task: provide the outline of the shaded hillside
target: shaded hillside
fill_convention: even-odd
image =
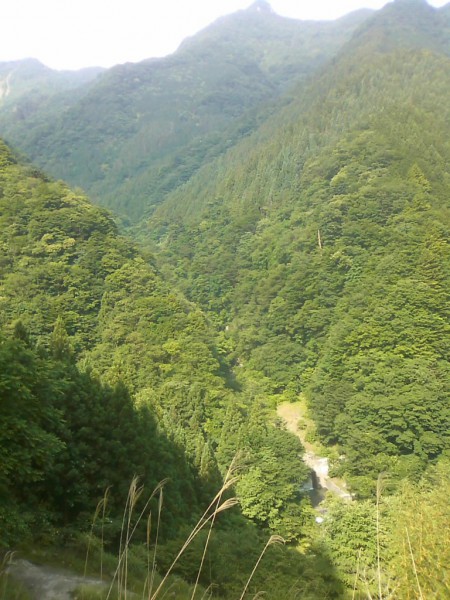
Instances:
[[[199,443],[203,437],[205,397],[214,396],[216,404],[230,393],[225,380],[226,370],[215,344],[214,335],[204,315],[162,280],[148,257],[144,258],[130,242],[118,235],[115,224],[106,212],[90,204],[87,199],[71,191],[64,184],[47,179],[32,167],[23,165],[2,145],[1,198],[1,279],[0,283],[1,327],[10,327],[19,318],[32,343],[49,348],[55,325],[60,320],[73,355],[86,367],[93,369],[111,384],[124,383],[135,393],[146,391],[162,409],[166,396],[191,404],[192,412],[199,411],[196,427],[192,427],[190,433]],[[175,428],[184,425],[175,419],[169,424]]]
[[[223,18],[184,43],[176,53],[165,58],[147,60],[137,64],[125,64],[110,69],[89,88],[80,88],[72,100],[66,95],[56,97],[35,110],[28,107],[33,98],[25,97],[15,105],[11,104],[0,112],[0,134],[52,175],[84,188],[96,202],[108,207],[133,220],[146,214],[170,192],[188,180],[200,167],[225,151],[251,132],[272,110],[270,103],[295,82],[302,81],[339,50],[370,11],[361,11],[334,22],[301,22],[281,17],[255,3],[248,9]]]
[[[270,53],[247,78],[234,57],[227,76],[240,72],[243,78],[238,90],[224,90],[218,160],[213,149],[199,171],[170,194],[138,231],[155,253],[144,252],[120,234],[109,213],[90,204],[84,196],[20,161],[3,143],[0,148],[0,549],[20,541],[57,541],[65,548],[90,528],[95,505],[106,486],[113,484],[106,517],[92,527],[92,552],[103,553],[101,537],[114,553],[124,540],[120,532],[127,483],[133,472],[150,488],[166,475],[161,532],[155,523],[159,506],[154,498],[150,535],[140,526],[126,562],[140,556],[145,580],[158,534],[157,564],[162,573],[168,569],[199,515],[220,486],[230,463],[235,459],[237,479],[233,488],[241,507],[219,514],[211,534],[202,531],[173,571],[187,582],[195,582],[223,599],[238,598],[271,533],[281,534],[288,543],[283,549],[270,544],[248,589],[248,598],[265,594],[275,600],[341,598],[448,596],[450,403],[450,250],[449,246],[450,126],[450,59],[448,51],[448,7],[438,11],[417,0],[397,0],[362,24],[330,62],[263,112],[254,108],[267,91],[278,95],[290,76],[290,63],[272,39]],[[306,476],[301,445],[273,419],[278,401],[296,399],[305,395],[321,441],[328,446],[333,473],[344,476],[358,500],[344,504],[328,497],[320,526],[300,488]],[[110,97],[115,124],[98,110],[87,152],[98,137],[113,148],[116,133],[133,144],[128,111],[134,87],[135,64],[110,70],[88,91],[78,87],[77,107],[112,82],[126,86],[123,97]],[[237,23],[235,14],[186,43],[172,62],[196,52],[202,65],[203,36],[213,36],[221,55],[226,56],[225,25]],[[264,1],[238,15],[246,26],[275,18]],[[256,120],[242,131],[238,108],[248,97]],[[162,86],[165,61],[144,62]],[[236,137],[223,139],[227,118],[234,123]],[[200,76],[193,67],[179,72],[198,84]],[[214,121],[215,100],[202,125]],[[169,172],[176,188],[180,182],[177,170]],[[259,84],[247,96],[249,81]]]
[[[0,532],[3,546],[44,535],[62,543],[60,528],[69,537],[85,529],[104,490],[112,484],[105,541],[114,549],[120,537],[121,515],[131,477],[137,473],[149,492],[159,481],[169,476],[164,504],[162,542],[168,542],[157,563],[167,569],[197,518],[215,495],[231,462],[237,457],[238,478],[234,486],[242,508],[221,519],[211,543],[211,559],[218,565],[202,574],[201,582],[217,584],[222,594],[237,597],[272,531],[277,531],[291,543],[311,536],[311,509],[299,491],[308,471],[298,458],[302,451],[299,441],[270,420],[270,407],[256,382],[248,388],[232,376],[226,360],[226,340],[216,335],[204,313],[161,278],[150,257],[142,255],[132,243],[119,236],[110,216],[62,183],[51,180],[29,165],[23,165],[3,143],[0,147],[0,370],[0,446],[4,460],[0,469]],[[254,586],[273,591],[273,598],[283,598],[298,581],[298,572],[306,572],[299,582],[309,587],[311,600],[332,594],[340,587],[325,556],[320,574],[311,566],[322,552],[319,547],[302,556],[291,549],[270,553],[270,566],[257,575]],[[205,540],[202,536],[177,569],[186,580],[195,580]],[[136,542],[145,540],[145,531],[138,530]],[[244,560],[235,548],[246,547]]]
[[[337,443],[346,460],[337,466],[360,494],[368,495],[380,471],[414,476],[449,447],[449,276],[450,260],[448,243],[449,125],[450,61],[444,34],[448,23],[446,14],[413,0],[391,4],[368,21],[329,67],[284,110],[266,123],[257,134],[245,141],[163,203],[149,223],[148,235],[157,231],[161,260],[187,295],[211,313],[233,342],[235,363],[249,373],[267,377],[267,392],[306,393],[321,436],[328,443]],[[395,48],[383,44],[374,52],[373,39],[399,40]],[[400,35],[412,28],[416,37]]]

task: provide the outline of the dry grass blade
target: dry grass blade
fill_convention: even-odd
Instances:
[[[284,544],[285,540],[281,536],[277,535],[272,535],[269,539],[261,553],[248,579],[240,597],[239,600],[243,599],[245,595],[249,585],[263,557],[269,546],[276,544]]]
[[[142,599],[144,600],[147,587],[150,582],[150,546],[151,534],[152,518],[152,514],[150,511],[147,519],[146,534],[147,563],[147,570],[146,581],[145,579],[142,595]],[[150,589],[149,594],[150,596]]]
[[[352,600],[355,600],[356,595],[357,583],[358,581],[360,564],[362,549],[360,548],[358,552],[358,557],[357,561],[355,577],[353,591],[352,596]]]
[[[382,600],[381,566],[380,547],[380,505],[383,488],[385,477],[385,473],[380,473],[378,477],[377,483],[376,494],[376,540],[377,562],[377,574],[378,592],[379,600]]]
[[[100,555],[100,579],[103,580],[103,564],[104,542],[104,529],[106,509],[108,501],[110,491],[111,487],[108,487],[105,492],[103,499],[102,514],[101,540]]]
[[[106,491],[104,496],[98,503],[95,510],[91,526],[86,554],[83,577],[86,578],[88,562],[93,535],[94,527],[100,513],[103,512],[103,515],[105,510],[104,506],[106,501],[107,494],[109,488]]]
[[[15,551],[8,551],[3,558],[0,567],[0,575],[3,574],[11,563],[16,553]]]
[[[239,503],[238,499],[233,497],[234,498],[230,498],[225,501],[219,506],[215,512],[215,514],[217,514],[226,510],[228,510],[233,507],[239,504]]]
[[[266,595],[266,592],[264,591],[259,591],[253,598],[252,600],[258,600]]]
[[[176,584],[174,583],[172,583],[167,589],[164,593],[161,598],[161,600],[165,600],[164,599],[170,591],[174,588]],[[172,595],[172,599],[174,597],[173,593]]]
[[[131,481],[129,489],[122,519],[121,530],[120,542],[119,549],[119,556],[118,565],[113,581],[117,575],[118,599],[120,600],[121,596],[121,591],[122,583],[121,579],[122,571],[123,546],[124,542],[124,537],[126,517],[129,509],[129,504],[131,500],[132,490],[136,487],[137,483],[137,475]],[[107,599],[109,596],[108,592]]]
[[[7,595],[6,595],[8,583],[8,567],[11,563],[13,559],[16,552],[12,551],[8,551],[3,558],[0,567],[0,581],[4,580],[1,593],[1,599],[7,599]]]
[[[121,595],[120,588],[120,577],[123,563],[125,556],[125,550],[123,550],[123,530],[124,532],[126,514],[129,509],[132,493],[133,495],[133,490],[137,489],[137,477],[135,477],[131,483],[123,519],[122,522],[121,538],[118,563],[109,589],[105,600],[109,600],[116,578],[118,581],[118,596],[120,600]],[[147,509],[150,502],[157,492],[166,484],[168,480],[167,478],[163,480],[154,488],[137,519],[131,532],[127,538],[127,544],[128,546],[141,520]],[[141,487],[140,491],[142,491]]]
[[[420,600],[424,600],[423,595],[418,576],[418,574],[415,561],[411,543],[408,529],[409,528],[405,527],[408,545],[414,573],[418,589],[419,595]]]
[[[224,483],[200,518],[166,572],[155,592],[151,597],[150,600],[154,600],[161,590],[174,567],[189,545],[202,529],[206,526],[208,522],[213,521],[218,513],[234,505],[230,501],[226,501],[221,505],[214,509],[213,508],[219,504],[224,493],[227,490],[235,484],[238,478],[232,475],[234,468],[235,459],[234,459],[227,473]],[[212,508],[213,512],[209,514]],[[233,502],[236,503],[237,499]]]
[[[143,486],[138,487],[138,478],[135,476],[130,487],[130,498],[128,514],[124,553],[125,551],[125,559],[123,562],[124,567],[123,580],[123,584],[122,586],[125,600],[127,597],[127,588],[128,566],[128,551],[131,538],[136,526],[136,524],[131,532],[131,521],[133,512],[143,490]],[[138,518],[138,523],[142,516]]]
[[[205,600],[207,598],[207,594],[209,594],[209,598],[212,598],[213,584],[211,583],[206,589],[203,594],[201,598],[201,600]]]
[[[220,505],[223,493],[227,488],[222,487],[217,498],[217,502],[211,521],[205,545],[203,551],[200,565],[198,570],[196,579],[191,596],[191,600],[194,600],[206,556],[206,554],[215,521],[216,516],[221,512],[228,509],[237,504],[237,499],[233,498],[227,500]],[[225,482],[228,482],[234,480],[231,476],[234,460],[226,475]]]
[[[161,520],[161,516],[163,501],[163,488],[160,488],[160,494],[158,504],[158,514],[156,534],[155,542],[155,546],[153,554],[152,566],[151,575],[149,586],[148,597],[150,600],[153,589],[153,585],[156,572],[156,557],[159,539],[159,533]]]

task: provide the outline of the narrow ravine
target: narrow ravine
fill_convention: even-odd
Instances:
[[[299,427],[299,423],[303,420],[306,423],[301,404],[285,402],[281,404],[277,407],[277,414],[285,424],[287,429],[294,434],[300,439],[305,450],[303,457],[304,462],[308,465],[315,474],[318,484],[323,490],[327,490],[346,501],[351,501],[352,497],[343,483],[329,476],[329,459],[316,454],[313,447],[306,439],[306,428]]]

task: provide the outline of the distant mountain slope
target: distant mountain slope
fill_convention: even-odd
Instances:
[[[185,182],[203,165],[222,153],[255,128],[270,110],[270,103],[295,82],[301,81],[336,53],[371,11],[360,11],[334,22],[302,22],[280,17],[258,2],[248,9],[223,18],[184,43],[173,56],[114,67],[86,89],[78,88],[79,95],[57,97],[32,110],[27,109],[29,97],[0,111],[0,134],[51,174],[86,189],[95,201],[135,220],[148,213],[172,190]],[[258,118],[257,113],[263,106],[266,111]]]
[[[104,69],[99,67],[86,68],[76,71],[56,71],[47,67],[34,58],[0,63],[0,106],[15,103],[16,107],[20,100],[26,98],[30,101],[34,95],[36,103],[61,91],[72,90],[88,83],[97,77]]]
[[[367,21],[334,61],[281,111],[266,122],[259,131],[201,172],[157,209],[149,223],[146,234],[157,238],[164,267],[188,296],[213,314],[234,343],[236,366],[266,378],[268,393],[306,393],[322,439],[337,444],[347,459],[339,467],[360,494],[369,494],[380,471],[414,476],[449,447],[450,407],[448,399],[450,335],[448,323],[450,278],[449,224],[450,154],[450,61],[446,36],[447,14],[416,0],[397,0]]]
[[[366,50],[387,52],[400,47],[407,48],[425,47],[435,51],[450,55],[450,23],[448,17],[448,5],[438,10],[429,5],[425,0],[394,0],[386,5],[384,9],[378,12],[359,28],[353,40],[355,49],[360,42],[364,43]]]

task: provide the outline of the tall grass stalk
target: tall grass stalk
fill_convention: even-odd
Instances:
[[[147,563],[147,574],[142,593],[142,600],[145,600],[145,595],[147,588],[150,584],[150,544],[151,538],[152,518],[152,514],[150,511],[147,519],[146,534]]]
[[[119,553],[118,566],[116,570],[115,577],[117,576],[118,596],[119,600],[120,600],[120,591],[122,584],[122,580],[121,582],[123,568],[122,567],[123,550],[124,542],[124,534],[125,530],[126,516],[128,512],[130,499],[131,498],[132,490],[136,485],[137,477],[135,476],[131,482],[128,493],[127,498],[125,505],[122,519],[120,540],[119,549]]]
[[[123,589],[124,599],[126,600],[127,596],[127,588],[128,566],[128,555],[129,545],[131,538],[131,521],[134,509],[141,495],[143,490],[143,486],[139,487],[137,485],[138,481],[137,477],[135,477],[130,488],[130,499],[128,513],[127,526],[125,544],[124,550],[125,554],[125,558],[123,562],[123,567],[124,571],[123,578]]]
[[[103,498],[102,515],[101,535],[100,556],[100,578],[103,582],[103,566],[104,544],[104,529],[106,510],[107,505],[110,491],[111,487],[109,486],[106,490]]]
[[[376,496],[376,543],[377,565],[377,572],[378,594],[379,600],[382,600],[381,577],[381,571],[380,548],[380,509],[381,487],[381,479],[382,475],[380,474],[377,481]]]
[[[240,597],[239,600],[243,600],[249,585],[263,557],[269,546],[276,544],[284,544],[285,540],[281,536],[277,535],[272,535],[269,539],[262,551],[248,579]]]
[[[361,547],[358,552],[358,557],[357,561],[355,577],[353,591],[352,596],[352,600],[355,600],[356,596],[357,582],[358,582],[359,574],[360,563],[362,550]]]
[[[7,551],[0,565],[0,581],[2,581],[2,594],[1,596],[2,600],[7,600],[8,595],[6,595],[8,584],[8,567],[11,563],[14,557],[15,552],[11,551]]]
[[[381,556],[380,525],[380,521],[381,517],[380,512],[382,493],[384,489],[384,484],[386,480],[386,473],[380,473],[377,480],[376,497],[376,544],[377,568],[376,572],[377,574],[378,596],[379,600],[383,600],[382,584],[381,569]]]
[[[86,578],[87,572],[88,563],[90,551],[91,546],[94,534],[94,530],[95,524],[102,509],[105,499],[106,493],[105,491],[105,496],[99,501],[96,507],[92,521],[91,527],[88,539],[88,543],[86,553],[83,577]]]
[[[156,572],[156,558],[158,546],[159,538],[159,534],[161,519],[161,515],[163,503],[163,490],[161,487],[160,491],[158,503],[158,515],[156,529],[155,545],[154,547],[151,573],[149,581],[148,599],[150,600],[153,589],[154,580]],[[149,546],[148,551],[149,553]]]
[[[203,551],[200,565],[198,571],[196,579],[191,596],[191,600],[194,600],[196,591],[198,586],[206,555],[207,550],[215,521],[215,519],[218,513],[217,512],[221,502],[224,490],[223,488],[219,492],[217,500],[215,509],[210,524],[207,537]],[[229,468],[225,477],[225,482],[232,478],[232,473],[234,468],[235,458],[231,464]]]
[[[418,576],[418,574],[415,561],[409,534],[408,528],[406,527],[405,527],[408,545],[410,555],[412,563],[417,586],[418,588],[419,596],[420,600],[424,600],[423,595]]]
[[[150,598],[150,600],[154,600],[158,595],[174,567],[189,545],[198,534],[217,514],[234,506],[237,504],[237,499],[233,498],[226,500],[214,509],[213,513],[208,515],[211,509],[215,506],[226,490],[236,483],[237,479],[236,477],[231,477],[223,483],[223,485],[201,517],[191,532],[178,553],[172,562],[154,593]]]
[[[201,598],[201,600],[205,600],[207,596],[213,588],[213,584],[211,582],[204,592]],[[211,594],[209,597],[211,598]]]
[[[148,498],[132,529],[124,538],[123,534],[125,526],[126,516],[126,512],[124,512],[124,516],[122,521],[121,540],[118,563],[109,588],[106,598],[108,600],[111,595],[115,580],[120,578],[120,574],[123,568],[123,564],[125,557],[125,546],[128,547],[135,532],[139,524],[147,510],[150,502],[162,487],[167,483],[168,479],[166,479],[159,482]],[[127,500],[127,511],[130,503],[130,494],[134,493],[133,491],[137,486],[137,478],[134,478],[131,484]],[[120,597],[120,587],[119,589],[119,599]],[[136,480],[136,484],[132,483]],[[127,541],[125,545],[124,539]]]

